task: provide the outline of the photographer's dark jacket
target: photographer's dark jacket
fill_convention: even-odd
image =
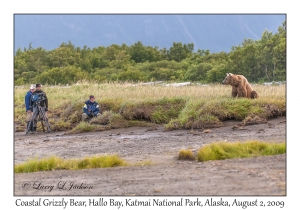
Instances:
[[[93,115],[96,116],[100,111],[100,109],[98,103],[96,101],[92,102],[89,100],[88,99],[85,103],[84,107],[83,108],[83,112],[87,114],[88,116],[92,117]]]
[[[37,91],[37,90],[33,92],[31,98],[30,102],[30,106],[32,107],[36,106],[36,102],[33,101],[34,94],[35,95],[37,95],[40,101],[40,106],[42,107],[46,107],[44,108],[48,109],[48,100],[45,92],[41,90],[39,91]]]

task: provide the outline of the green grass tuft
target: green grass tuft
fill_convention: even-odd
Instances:
[[[66,133],[77,133],[88,132],[95,131],[97,126],[86,122],[80,122],[78,125],[71,130]]]
[[[236,142],[232,143],[228,142],[219,142],[210,144],[203,147],[198,151],[197,158],[198,161],[219,160],[229,159],[234,158],[247,158],[257,156],[264,156],[282,154],[286,152],[286,143],[273,143],[257,141],[247,141],[245,142]]]
[[[195,160],[195,157],[193,153],[190,149],[183,149],[179,151],[178,159],[181,160]]]
[[[109,155],[105,156],[100,156],[86,157],[82,159],[73,159],[65,160],[61,158],[53,156],[51,157],[40,159],[36,158],[28,160],[27,162],[15,165],[14,170],[15,173],[25,173],[41,171],[48,171],[65,169],[68,170],[89,169],[92,168],[102,168],[122,166],[126,166],[128,165],[125,161],[121,159],[116,155]]]

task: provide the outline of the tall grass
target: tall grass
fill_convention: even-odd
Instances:
[[[91,94],[95,95],[95,100],[100,104],[103,111],[111,111],[116,115],[111,115],[114,119],[115,125],[117,120],[126,121],[132,120],[145,121],[160,124],[166,124],[166,129],[186,128],[195,127],[218,126],[220,121],[231,118],[241,120],[250,114],[258,114],[267,118],[271,115],[265,109],[266,105],[271,105],[274,109],[279,110],[278,115],[285,113],[286,101],[286,89],[285,85],[279,86],[269,86],[257,85],[252,87],[258,92],[260,98],[255,100],[231,98],[231,87],[224,85],[211,85],[207,86],[193,85],[181,87],[161,86],[162,85],[145,86],[129,83],[82,83],[69,86],[43,86],[42,88],[47,94],[49,101],[49,120],[54,129],[52,130],[70,130],[80,125],[82,110],[85,101]],[[15,87],[15,97],[14,119],[19,129],[25,129],[25,121],[26,117],[24,103],[24,98],[29,86]],[[119,123],[128,126],[132,123]]]
[[[49,107],[53,108],[60,107],[64,104],[80,102],[82,103],[89,98],[87,97],[91,94],[95,95],[95,99],[99,102],[108,100],[112,102],[113,101],[120,102],[115,105],[116,106],[126,101],[134,101],[157,100],[165,98],[184,97],[191,99],[195,99],[204,98],[208,100],[219,98],[226,98],[231,96],[231,87],[224,85],[215,85],[203,86],[195,85],[180,87],[162,86],[158,85],[148,86],[134,86],[130,83],[105,83],[101,84],[93,83],[85,83],[69,86],[45,86],[41,88],[46,92],[49,99]],[[257,85],[253,87],[259,94],[261,99],[273,101],[279,99],[285,99],[285,95],[286,89],[285,85],[277,86],[269,86]],[[15,88],[15,104],[22,105],[24,102],[24,97],[30,85]]]
[[[40,159],[36,158],[28,160],[27,162],[15,165],[14,170],[15,173],[25,173],[41,171],[46,171],[59,170],[63,169],[70,170],[87,169],[94,168],[103,168],[121,166],[127,166],[128,164],[123,160],[116,155],[108,155],[106,156],[100,156],[86,157],[82,159],[71,159],[67,160],[54,156],[46,158]]]
[[[197,158],[198,161],[219,160],[229,159],[234,158],[247,158],[257,156],[264,156],[281,154],[286,153],[286,143],[273,143],[258,141],[247,141],[245,142],[236,142],[232,143],[228,142],[219,142],[210,144],[203,147],[198,151]]]

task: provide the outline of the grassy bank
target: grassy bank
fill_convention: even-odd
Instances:
[[[243,99],[235,99],[231,98],[231,87],[222,85],[211,85],[207,86],[195,85],[181,87],[161,86],[149,86],[135,85],[128,83],[119,83],[89,84],[83,83],[70,86],[45,86],[41,88],[47,93],[49,101],[49,120],[52,130],[57,131],[62,130],[70,132],[84,132],[134,126],[153,126],[156,124],[164,124],[166,130],[178,129],[205,128],[222,126],[222,121],[229,119],[235,119],[245,123],[249,118],[266,119],[286,114],[286,88],[284,85],[280,86],[268,86],[258,85],[253,88],[259,93],[260,98],[255,100]],[[14,118],[17,131],[24,131],[26,118],[24,102],[24,96],[28,90],[29,84],[28,87],[16,87],[15,90]],[[81,116],[84,103],[92,93],[95,97],[96,101],[101,105],[102,115],[99,119],[92,120],[90,125],[81,123]]]

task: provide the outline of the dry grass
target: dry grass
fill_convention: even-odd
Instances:
[[[229,97],[231,96],[231,87],[226,85],[211,85],[207,86],[193,85],[181,87],[176,87],[156,85],[150,86],[134,86],[130,83],[106,83],[102,84],[92,83],[84,83],[70,86],[55,86],[49,87],[45,86],[42,88],[47,94],[50,99],[50,108],[60,107],[63,103],[76,102],[84,102],[90,94],[94,94],[97,101],[113,100],[120,103],[127,101],[134,101],[157,100],[165,98],[172,98],[185,97],[195,99],[203,98],[210,99]],[[262,99],[268,100],[285,99],[285,95],[286,89],[285,85],[277,86],[273,86],[255,85],[254,88],[259,94]],[[27,86],[22,88],[15,88],[15,104],[23,104],[25,95],[28,90]]]

